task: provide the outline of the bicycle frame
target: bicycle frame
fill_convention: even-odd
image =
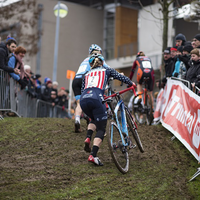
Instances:
[[[135,87],[137,86],[131,86],[131,87],[118,92],[109,96],[107,96],[103,99],[107,100],[105,99],[116,97],[117,99],[117,104],[114,109],[113,111],[112,107],[108,104],[113,114],[114,119],[116,122],[118,127],[120,127],[119,132],[120,130],[120,138],[121,136],[123,146],[128,146],[129,144],[124,139],[124,134],[126,134],[125,138],[126,137],[129,137],[127,125],[126,116],[124,106],[125,106],[123,101],[120,96],[120,94],[122,94],[130,90],[132,90],[135,96],[137,96],[136,92],[135,91]],[[118,119],[118,111],[120,111],[121,117],[121,124],[120,123]],[[113,139],[111,135],[111,137],[111,142]],[[136,126],[137,127],[136,123],[134,122]],[[122,124],[122,127],[121,125]]]

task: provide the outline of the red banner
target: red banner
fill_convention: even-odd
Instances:
[[[193,155],[199,162],[200,160],[200,103],[200,97],[193,92],[188,88],[180,81],[168,79],[167,83],[164,89],[159,92],[157,99],[156,105],[156,109],[154,115],[155,120],[160,119],[162,125],[174,134],[185,146]]]

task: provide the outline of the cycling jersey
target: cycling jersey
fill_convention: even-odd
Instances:
[[[90,71],[91,65],[90,67],[89,60],[90,57],[86,57],[88,58],[85,58],[83,62],[80,65],[77,72],[76,73],[75,77],[72,84],[72,87],[75,97],[76,100],[79,100],[81,95],[82,79],[87,72]],[[110,67],[104,62],[103,66],[108,67]]]
[[[132,78],[134,74],[134,72],[137,66],[138,66],[137,77],[137,82],[140,84],[144,83],[143,82],[143,78],[145,77],[149,77],[149,79],[148,90],[152,91],[153,90],[154,82],[154,71],[152,66],[151,59],[145,56],[140,56],[134,61],[129,78],[132,79]]]
[[[102,94],[103,94],[107,83],[109,78],[112,77],[115,79],[117,79],[129,85],[133,85],[132,84],[131,80],[127,77],[121,74],[112,68],[108,68],[103,66],[102,67],[98,67],[90,70],[90,71],[86,73],[84,79],[83,78],[82,89],[82,93],[84,89],[93,88],[99,88],[101,91],[102,89]]]

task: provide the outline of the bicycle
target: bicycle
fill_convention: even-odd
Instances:
[[[142,99],[141,103],[138,103],[139,95],[137,95],[133,98],[132,109],[132,113],[134,117],[139,124],[144,124],[146,122],[147,125],[151,125],[151,124],[153,120],[153,103],[151,98],[149,94],[148,93],[148,89],[147,91],[149,77],[144,77],[144,82],[143,82],[145,87],[143,88]]]
[[[137,86],[132,86],[128,88],[118,92],[114,92],[110,88],[108,93],[113,93],[108,96],[104,97],[105,103],[106,101],[109,107],[108,113],[108,117],[109,121],[107,128],[108,132],[107,130],[108,135],[107,137],[109,149],[112,157],[116,166],[120,172],[124,174],[128,172],[129,168],[129,156],[128,151],[136,147],[137,146],[133,144],[131,139],[129,135],[129,132],[131,132],[136,143],[140,151],[143,153],[144,151],[139,135],[137,131],[137,125],[129,110],[124,103],[122,98],[120,95],[130,90],[132,90],[135,95],[136,95],[135,88]],[[115,105],[114,107],[112,102],[114,98],[116,101],[116,107]]]

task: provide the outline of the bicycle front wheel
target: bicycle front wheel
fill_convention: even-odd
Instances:
[[[139,149],[143,154],[144,150],[144,149],[140,139],[139,135],[137,131],[137,129],[132,117],[130,112],[129,111],[127,107],[125,107],[126,118],[128,126],[129,133],[130,132],[131,132],[133,136],[133,138],[134,138]]]
[[[127,149],[122,143],[122,139],[120,135],[120,132],[116,123],[112,120],[110,120],[108,128],[109,128],[108,133],[108,138],[107,136],[108,142],[108,144],[112,158],[116,166],[120,172],[124,174],[128,172],[129,168],[129,157]]]

